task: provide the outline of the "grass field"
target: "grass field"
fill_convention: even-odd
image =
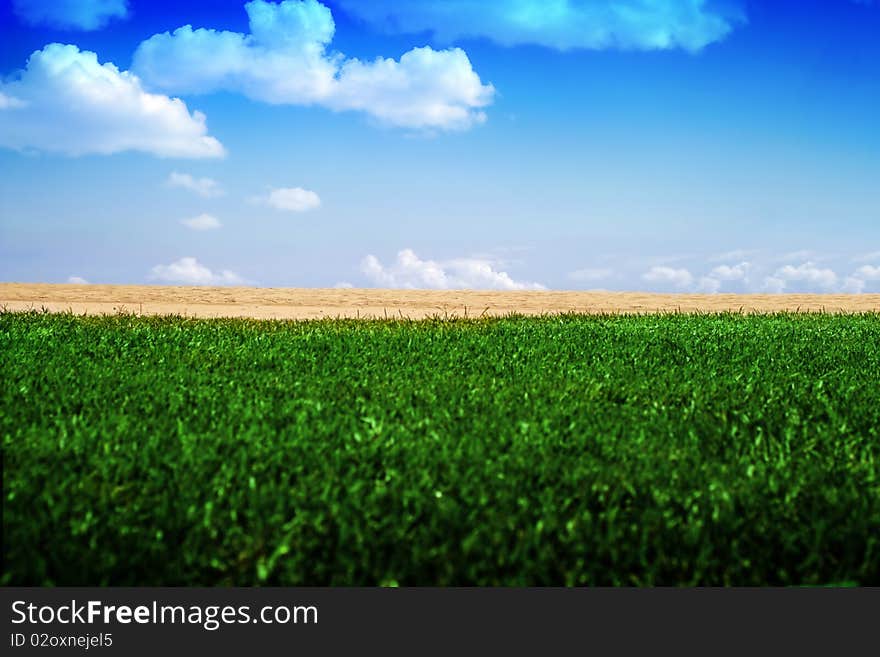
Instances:
[[[116,585],[386,584],[575,585],[585,584],[880,584],[880,315],[750,315],[574,316],[472,320],[275,322],[0,313],[0,432],[3,444],[3,584]]]

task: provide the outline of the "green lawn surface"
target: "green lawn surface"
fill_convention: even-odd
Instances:
[[[778,585],[880,584],[880,315],[777,314],[516,317],[474,320],[275,322],[6,312],[0,315],[0,420],[3,454],[3,584],[18,585]]]

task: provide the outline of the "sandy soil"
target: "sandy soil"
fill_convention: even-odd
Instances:
[[[150,315],[176,314],[201,317],[239,317],[297,319],[329,317],[404,317],[501,315],[513,312],[532,314],[563,312],[600,313],[696,312],[732,311],[757,312],[789,311],[844,312],[880,311],[880,294],[850,295],[748,295],[723,294],[709,295],[687,294],[675,295],[640,293],[548,291],[534,292],[444,291],[359,289],[310,289],[77,285],[0,283],[0,307],[8,310],[47,309],[51,311],[71,311],[78,314],[114,314],[120,311]]]

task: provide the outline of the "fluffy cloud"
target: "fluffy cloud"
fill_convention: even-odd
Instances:
[[[796,265],[786,265],[777,269],[774,274],[764,279],[764,290],[773,293],[781,293],[789,290],[793,284],[800,291],[841,292],[855,294],[863,293],[871,282],[880,281],[880,266],[866,265],[862,266],[841,281],[837,273],[829,268],[821,268],[811,261]]]
[[[169,93],[207,93],[220,90],[236,91],[258,101],[276,104],[319,105],[335,111],[359,110],[386,124],[416,129],[465,129],[486,119],[482,109],[493,101],[494,87],[482,83],[463,50],[456,48],[438,51],[428,47],[411,49],[397,60],[381,57],[368,62],[327,51],[336,29],[330,10],[316,0],[286,0],[278,4],[257,0],[246,4],[250,28],[250,34],[184,26],[170,33],[157,34],[140,44],[133,58],[133,69],[150,84]]]
[[[67,280],[67,284],[86,285],[90,282],[84,278],[77,276],[70,276]]]
[[[224,193],[218,182],[213,179],[205,177],[195,179],[192,175],[184,173],[172,172],[169,177],[167,183],[169,186],[182,188],[193,192],[205,198],[220,196]]]
[[[709,276],[720,281],[741,281],[747,279],[751,266],[750,262],[742,262],[736,265],[721,265],[712,269]]]
[[[226,270],[216,273],[200,263],[193,257],[184,257],[168,265],[157,265],[153,267],[149,278],[158,282],[191,285],[242,285],[246,282],[234,272]]]
[[[212,215],[204,213],[197,216],[181,220],[181,223],[194,230],[201,231],[211,230],[220,228],[222,225],[218,219]]]
[[[677,288],[682,291],[714,294],[720,292],[730,283],[738,291],[761,292],[775,294],[789,292],[812,293],[862,293],[880,280],[880,266],[863,265],[846,277],[840,276],[831,268],[817,265],[815,260],[807,260],[798,264],[786,264],[779,266],[780,258],[770,257],[757,262],[743,261],[737,264],[721,264],[698,276],[687,269],[664,266],[655,266],[641,276],[643,280],[668,288]]]
[[[724,39],[743,18],[739,11],[721,11],[718,4],[706,0],[528,0],[420,0],[337,0],[343,9],[386,31],[410,33],[429,31],[441,42],[450,42],[460,38],[484,37],[503,45],[535,44],[562,50],[615,48],[633,50],[683,49],[695,52],[712,43]]]
[[[749,279],[749,273],[752,267],[751,263],[743,261],[735,265],[722,264],[713,268],[708,275],[701,277],[697,285],[697,291],[705,293],[714,294],[720,292],[724,282],[737,282],[748,283]]]
[[[304,212],[318,208],[321,204],[320,197],[315,192],[298,187],[292,188],[281,188],[271,189],[265,196],[253,198],[254,202],[262,203],[281,211],[298,212]]]
[[[678,269],[665,266],[655,266],[642,275],[643,280],[651,283],[660,284],[670,284],[680,288],[688,287],[693,283],[694,277],[687,269],[679,268]]]
[[[845,279],[843,287],[843,291],[856,294],[863,293],[869,282],[880,281],[880,266],[865,265],[859,268],[850,276]]]
[[[214,138],[207,135],[205,116],[199,112],[190,113],[182,100],[145,92],[137,76],[119,69],[111,63],[99,64],[96,53],[80,50],[74,45],[50,44],[30,56],[26,68],[10,81],[0,83],[0,95],[16,101],[0,103],[0,146],[21,150],[33,149],[75,155],[90,153],[107,154],[130,150],[141,151],[164,157],[202,158],[224,156],[224,147]]]
[[[747,282],[751,264],[746,261],[735,265],[722,264],[713,268],[708,274],[701,276],[697,279],[688,269],[663,266],[655,266],[642,275],[642,279],[652,284],[672,286],[679,289],[711,294],[720,292],[724,282]]]
[[[817,287],[827,291],[833,289],[837,283],[838,278],[835,272],[828,268],[820,268],[812,262],[807,262],[800,265],[786,265],[778,269],[771,278],[784,283],[783,288],[787,288],[790,283],[799,283],[806,287]]]
[[[482,289],[505,290],[538,290],[545,289],[541,284],[515,281],[505,272],[495,270],[491,261],[475,258],[463,258],[441,262],[420,259],[411,249],[404,249],[398,253],[396,262],[387,268],[374,255],[369,255],[362,261],[361,270],[371,282],[381,287],[403,289]]]
[[[44,24],[53,27],[66,29],[95,30],[101,28],[112,18],[125,18],[128,13],[127,0],[13,0],[12,4],[14,13],[23,21],[32,25]]]

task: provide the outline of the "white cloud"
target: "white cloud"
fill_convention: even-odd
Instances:
[[[107,154],[131,150],[146,152],[159,156],[198,158],[224,156],[223,146],[214,138],[207,135],[205,116],[197,111],[190,114],[183,100],[145,92],[137,76],[119,69],[111,63],[99,64],[96,53],[79,50],[76,46],[53,43],[31,54],[25,69],[10,81],[0,83],[0,95],[17,99],[22,105],[0,107],[0,146],[21,150],[31,149],[75,155],[90,153]]]
[[[203,231],[217,229],[221,227],[222,225],[218,219],[212,215],[204,213],[197,216],[181,220],[181,223],[194,230]]]
[[[355,287],[352,283],[345,281],[341,281],[336,283],[333,287],[336,289],[351,289]]]
[[[112,18],[125,18],[128,13],[127,0],[13,0],[13,11],[24,22],[33,25],[46,25],[57,28],[68,29],[93,30],[101,28]]]
[[[170,186],[186,189],[206,198],[221,196],[224,192],[217,181],[208,177],[196,178],[190,174],[184,173],[179,173],[175,171],[170,174],[167,183]]]
[[[712,269],[709,276],[720,281],[741,281],[747,279],[752,264],[748,262],[741,262],[736,265],[721,265]]]
[[[572,280],[580,282],[592,282],[604,280],[611,277],[613,274],[613,270],[606,268],[583,268],[569,273],[568,277]]]
[[[447,43],[461,38],[484,37],[503,45],[535,44],[561,50],[615,48],[629,50],[656,50],[680,48],[690,51],[698,51],[709,44],[724,39],[743,18],[739,11],[721,11],[721,5],[703,0],[492,0],[488,3],[484,0],[337,0],[343,9],[389,32],[404,33],[432,32],[436,40]]]
[[[278,210],[293,212],[305,212],[316,209],[321,205],[320,197],[315,192],[298,187],[292,188],[275,188],[270,190],[266,195],[252,198],[253,202],[265,204]]]
[[[415,129],[463,130],[486,119],[482,109],[493,101],[494,87],[481,82],[464,51],[457,48],[437,51],[429,47],[413,48],[397,60],[381,57],[366,62],[327,50],[336,30],[331,11],[316,0],[286,0],[278,4],[255,0],[246,4],[250,28],[250,34],[185,26],[153,36],[139,45],[133,59],[133,69],[154,86],[169,93],[207,93],[220,90],[236,91],[258,101],[276,104],[319,105],[335,111],[359,110],[386,124]]]
[[[398,253],[396,262],[386,268],[374,255],[365,256],[360,268],[370,281],[381,287],[403,289],[482,289],[505,290],[537,290],[546,289],[541,285],[536,283],[515,281],[505,272],[495,270],[492,262],[477,258],[462,258],[441,262],[420,259],[411,249],[404,249]]]
[[[876,252],[867,253],[854,257],[852,261],[859,262],[863,262],[880,261],[880,251],[874,251]]]
[[[835,272],[828,268],[821,268],[815,265],[811,260],[800,265],[786,265],[776,270],[772,278],[783,281],[785,289],[791,282],[800,283],[807,286],[813,286],[821,288],[826,291],[831,289],[837,284],[838,278]]]
[[[880,266],[864,265],[856,270],[853,274],[845,279],[843,290],[850,293],[859,294],[864,292],[867,286],[868,282],[880,281]]]
[[[90,282],[84,278],[77,276],[69,276],[66,283],[80,285],[86,285]]]
[[[680,288],[689,287],[693,282],[693,276],[687,269],[681,268],[674,268],[666,266],[654,266],[647,272],[642,275],[643,280],[653,283],[664,284],[670,284]]]
[[[697,291],[712,294],[719,293],[724,282],[740,282],[747,283],[750,271],[752,267],[751,263],[744,261],[734,265],[723,264],[713,268],[708,275],[701,277],[697,285]],[[683,282],[682,287],[688,284]]]
[[[190,285],[242,285],[246,282],[238,275],[232,271],[226,270],[216,273],[200,263],[193,257],[184,257],[168,265],[157,265],[151,269],[150,279],[165,283],[172,283]]]

